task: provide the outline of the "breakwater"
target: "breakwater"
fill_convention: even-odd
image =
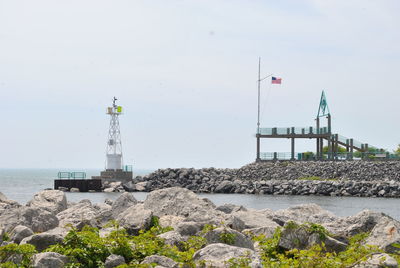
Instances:
[[[0,265],[14,264],[19,267],[86,267],[99,266],[109,268],[127,264],[123,267],[152,267],[156,265],[164,267],[282,267],[282,262],[289,263],[286,267],[398,267],[400,235],[400,222],[383,213],[367,210],[348,217],[340,217],[314,204],[305,204],[274,211],[270,209],[257,210],[231,204],[216,205],[206,198],[201,198],[191,191],[175,187],[150,192],[144,201],[139,201],[130,193],[123,193],[115,201],[107,199],[104,203],[92,204],[88,199],[69,203],[64,192],[56,190],[46,190],[38,193],[25,205],[12,201],[0,192]],[[308,256],[316,256],[317,260]],[[299,264],[299,257],[303,258]]]
[[[343,196],[382,197],[400,197],[400,162],[339,161],[335,162],[331,161],[313,162],[273,162],[253,163],[237,169],[223,169],[211,168],[195,169],[191,168],[165,169],[160,169],[148,175],[135,177],[132,184],[125,188],[126,190],[139,191],[149,191],[176,186],[183,187],[198,193],[236,193],[261,194],[308,195]]]

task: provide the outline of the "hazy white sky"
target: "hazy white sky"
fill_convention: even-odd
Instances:
[[[281,86],[271,86],[269,79],[262,83],[262,126],[312,126],[316,115],[321,91],[325,90],[332,115],[334,132],[392,151],[399,144],[400,54],[400,2],[396,0],[285,0],[281,1],[215,0],[179,1],[153,0],[70,0],[66,1],[44,0],[0,0],[0,86],[1,144],[0,167],[103,168],[109,119],[104,112],[115,94],[126,113],[120,118],[125,162],[139,168],[180,167],[238,167],[255,160],[255,135],[257,115],[257,58],[262,57],[262,75],[273,74],[284,79]],[[263,141],[262,151],[289,152],[290,141]],[[297,143],[297,151],[314,150],[314,142],[308,140]]]

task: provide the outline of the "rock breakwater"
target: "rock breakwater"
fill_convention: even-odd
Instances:
[[[381,197],[400,197],[400,162],[396,161],[369,162],[365,161],[340,161],[334,162],[330,161],[316,162],[276,162],[254,163],[244,166],[238,169],[223,169],[211,168],[195,169],[191,168],[167,169],[160,169],[146,176],[134,178],[133,184],[125,190],[138,191],[149,191],[177,186],[186,188],[195,192],[214,193],[237,193],[260,194],[307,195],[342,196]]]
[[[127,264],[123,267],[204,267],[343,267],[397,267],[400,259],[400,223],[386,214],[365,210],[353,216],[339,217],[314,204],[306,204],[275,211],[268,209],[258,210],[227,204],[218,207],[209,200],[198,196],[190,190],[177,187],[173,187],[151,192],[143,202],[137,201],[131,193],[123,193],[116,201],[109,200],[101,204],[93,204],[86,199],[76,203],[67,202],[65,194],[57,190],[47,190],[39,193],[25,206],[9,200],[0,193],[0,240],[0,266],[9,267],[44,267],[114,267]],[[48,224],[42,224],[41,229],[36,228],[36,217],[44,218],[50,215],[55,220]],[[312,265],[315,258],[317,262],[318,265]],[[299,263],[300,257],[306,257]],[[26,216],[21,216],[23,210]]]

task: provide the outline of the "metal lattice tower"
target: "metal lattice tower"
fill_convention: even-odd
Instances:
[[[121,136],[118,116],[122,114],[122,107],[115,104],[116,100],[115,96],[113,99],[113,103],[112,107],[107,107],[107,112],[110,116],[110,123],[107,143],[106,156],[106,170],[115,170],[122,169],[123,165],[122,145],[121,140]]]

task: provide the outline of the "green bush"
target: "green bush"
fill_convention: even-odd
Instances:
[[[27,244],[19,245],[14,243],[10,243],[10,244],[3,246],[0,247],[0,267],[30,267],[31,261],[31,257],[36,253],[37,253],[34,246],[29,244]],[[12,262],[13,257],[20,258],[22,262],[18,265],[17,265]]]
[[[172,229],[170,228],[161,228],[156,218],[152,227],[148,230],[141,230],[137,236],[131,236],[115,222],[110,224],[114,230],[104,237],[100,237],[98,229],[86,226],[80,231],[73,229],[68,233],[61,244],[51,246],[45,251],[52,251],[68,256],[71,262],[65,267],[104,267],[104,261],[111,254],[117,254],[124,257],[127,263],[118,268],[141,268],[149,266],[140,264],[145,257],[156,254],[168,257],[179,263],[180,267],[196,267],[203,264],[194,262],[193,257],[194,253],[205,246],[207,242],[203,235],[217,226],[211,225],[205,226],[200,236],[191,236],[187,241],[183,241],[179,247],[167,245],[157,235]],[[327,251],[323,243],[304,250],[285,250],[279,247],[279,241],[283,229],[278,227],[272,237],[268,238],[262,235],[253,237],[259,248],[261,260],[264,267],[307,267],[352,267],[365,260],[373,254],[383,251],[373,246],[365,246],[364,242],[368,234],[362,233],[349,238],[349,243],[345,251],[337,253]],[[11,244],[0,247],[0,268],[31,267],[31,258],[36,252],[34,246],[27,244],[23,245]],[[284,228],[293,228],[304,227],[310,232],[319,234],[323,242],[327,236],[333,236],[321,225],[310,223],[298,224],[294,222],[288,222]],[[249,267],[251,260],[247,255],[230,259],[226,263],[227,267]],[[224,243],[233,244],[235,239],[234,234],[224,233],[219,237]],[[16,264],[12,262],[14,256],[20,257],[22,263]],[[396,260],[400,262],[400,254],[391,254]],[[397,243],[394,247],[400,247]]]

